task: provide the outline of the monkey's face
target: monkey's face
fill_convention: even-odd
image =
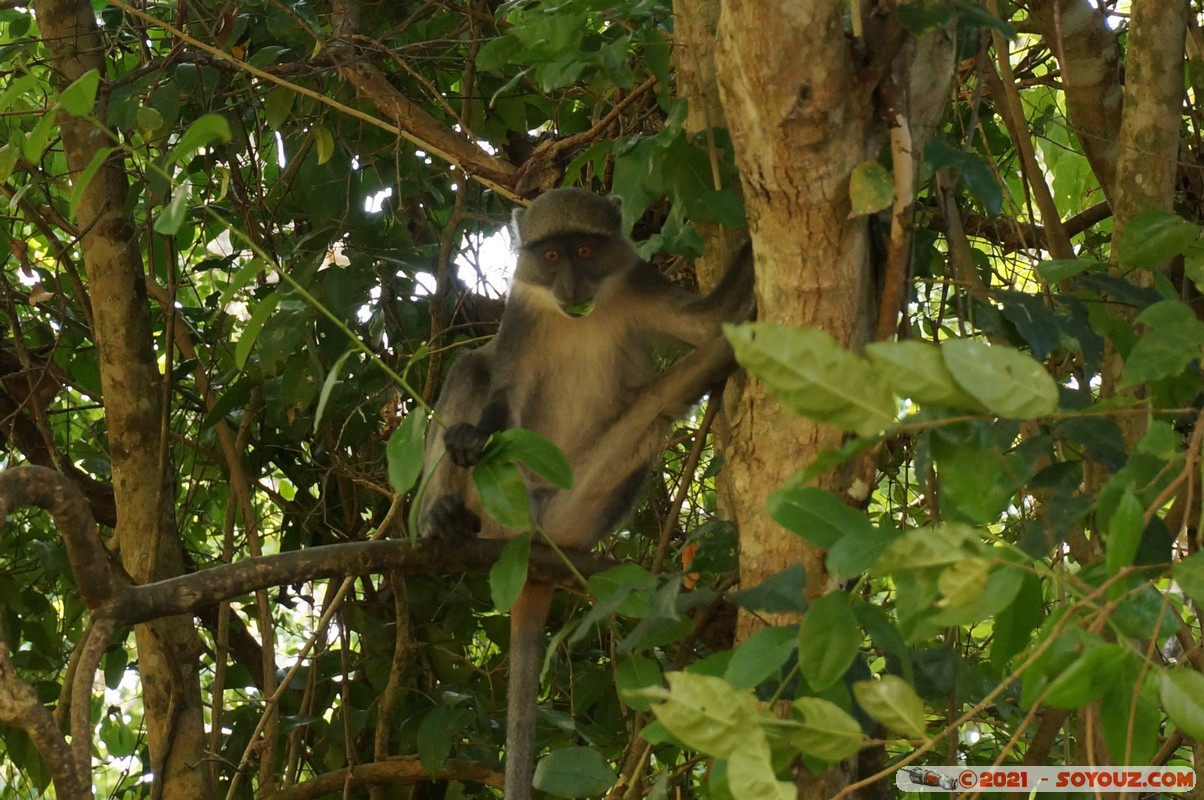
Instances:
[[[515,276],[516,280],[548,290],[561,310],[566,314],[577,317],[584,316],[591,312],[600,289],[608,277],[621,272],[631,261],[628,248],[615,247],[615,239],[594,235],[566,235],[545,239],[522,248]]]

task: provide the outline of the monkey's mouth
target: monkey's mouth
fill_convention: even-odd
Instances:
[[[595,304],[595,300],[588,300],[562,307],[565,313],[572,317],[579,318],[589,315],[593,311]]]

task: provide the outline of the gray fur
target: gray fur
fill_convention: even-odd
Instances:
[[[733,263],[718,288],[705,298],[672,284],[641,259],[621,229],[620,208],[610,200],[579,189],[556,189],[541,196],[526,211],[513,214],[520,256],[498,334],[490,343],[461,357],[452,368],[435,409],[447,432],[431,426],[424,466],[430,477],[419,513],[423,535],[441,535],[479,521],[479,536],[509,539],[517,534],[484,516],[468,469],[490,432],[510,427],[527,427],[547,437],[565,453],[575,477],[572,490],[559,490],[528,474],[534,522],[561,548],[588,549],[613,530],[630,510],[645,472],[664,441],[670,423],[735,367],[719,326],[724,322],[746,319],[752,310],[752,262],[747,247]],[[505,800],[530,800],[538,678],[525,667],[511,670]],[[512,665],[539,664],[548,594],[530,584],[512,618]],[[665,341],[699,349],[661,374],[653,353]],[[582,301],[593,301],[592,312],[578,318],[567,312]]]

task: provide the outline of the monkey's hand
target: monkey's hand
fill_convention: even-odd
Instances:
[[[444,444],[449,457],[458,466],[465,468],[475,465],[479,460],[489,435],[480,428],[469,423],[458,423],[448,428],[444,434]]]
[[[462,543],[475,538],[481,527],[480,517],[465,505],[459,495],[447,494],[438,498],[422,520],[420,527],[423,535],[450,543]]]

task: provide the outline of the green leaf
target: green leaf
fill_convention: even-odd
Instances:
[[[963,151],[941,138],[933,138],[925,145],[924,160],[935,169],[949,169],[960,171],[967,188],[981,202],[988,216],[997,216],[1002,209],[1003,193],[992,166],[976,153]]]
[[[777,780],[773,766],[772,754],[766,736],[760,728],[754,728],[747,737],[740,739],[727,757],[727,779],[728,787],[734,800],[797,800],[798,793],[793,784]]]
[[[990,571],[984,574],[985,581],[980,587],[967,584],[967,578],[978,573],[978,565],[982,563],[976,559],[963,559],[947,567],[938,578],[938,586],[949,590],[951,594],[943,596],[935,612],[930,617],[931,621],[941,626],[970,625],[994,616],[1013,602],[1024,584],[1025,571],[1016,566],[992,564]]]
[[[214,142],[228,143],[232,138],[228,122],[224,117],[218,114],[212,113],[201,117],[192,123],[171,152],[164,165],[165,170],[184,158],[189,157],[197,150]]]
[[[977,601],[985,589],[987,579],[992,571],[992,564],[989,560],[980,558],[966,558],[957,561],[943,569],[938,579],[937,585],[945,603],[956,605],[968,605]]]
[[[650,594],[657,584],[657,579],[645,568],[637,564],[625,563],[589,577],[587,583],[591,595],[600,603],[607,602],[616,595],[622,596],[614,611],[622,615],[638,619],[646,617],[651,611],[650,604]]]
[[[1051,681],[1043,697],[1046,705],[1056,708],[1071,709],[1079,708],[1091,702],[1110,690],[1113,683],[1120,673],[1128,654],[1125,647],[1114,644],[1095,644],[1081,654],[1067,667]]]
[[[1204,740],[1204,675],[1186,668],[1164,669],[1161,674],[1159,697],[1164,710],[1171,721],[1189,737],[1198,741]]]
[[[894,188],[892,176],[878,161],[865,161],[854,167],[851,175],[849,188],[851,204],[850,218],[871,214],[890,206],[893,200]]]
[[[932,455],[936,462],[942,507],[948,508],[951,517],[979,524],[985,524],[997,521],[1011,503],[1016,490],[1025,476],[1006,460],[995,441],[990,428],[981,423],[945,427],[934,431],[930,439]]]
[[[863,639],[862,633],[852,610],[849,596],[843,592],[832,592],[813,602],[804,616],[798,632],[799,667],[802,674],[814,691],[821,692],[840,679],[854,662]]]
[[[621,660],[615,670],[615,679],[616,687],[627,704],[638,711],[648,711],[651,707],[651,701],[644,691],[653,686],[660,686],[664,680],[662,671],[658,662],[651,658],[641,655],[630,655]]]
[[[747,611],[763,611],[774,613],[803,612],[807,607],[806,597],[804,592],[807,578],[805,569],[799,564],[792,565],[766,579],[760,584],[729,595],[729,600],[739,607]]]
[[[248,358],[255,342],[264,325],[276,308],[280,300],[279,293],[273,292],[262,300],[256,305],[235,346],[235,363],[240,370],[244,369]]]
[[[165,124],[165,120],[162,114],[156,109],[152,107],[143,105],[138,107],[135,116],[135,124],[143,139],[148,140],[154,136]]]
[[[179,231],[187,213],[189,200],[191,199],[191,187],[189,182],[185,181],[174,188],[171,200],[157,216],[153,226],[155,232],[168,236],[173,236]]]
[[[60,99],[63,108],[73,116],[83,116],[89,114],[93,111],[100,78],[99,70],[93,69],[86,72],[60,93]]]
[[[526,584],[532,537],[530,533],[523,533],[507,542],[502,553],[490,569],[489,578],[493,602],[498,611],[508,612],[517,600]]]
[[[69,200],[68,213],[70,219],[77,219],[78,207],[85,191],[97,172],[115,148],[109,147],[102,147],[95,152],[84,170],[72,178],[72,187]]]
[[[1028,419],[1052,414],[1058,409],[1058,392],[1056,384],[1040,363],[1019,351],[1003,346],[991,346],[976,340],[961,339],[942,342],[941,348],[945,361],[957,384],[991,411],[1005,418]]]
[[[592,747],[568,747],[552,751],[538,762],[533,778],[534,787],[555,797],[570,798],[581,798],[597,796],[606,792],[614,784],[617,775],[600,751]]]
[[[1126,388],[1147,382],[1182,374],[1192,362],[1200,359],[1204,338],[1204,325],[1187,305],[1179,301],[1163,301],[1151,305],[1138,316],[1136,321],[1150,326],[1150,330],[1137,341],[1125,359],[1124,369],[1119,388]]]
[[[794,700],[793,705],[797,715],[802,717],[799,727],[789,731],[787,735],[790,742],[801,752],[829,763],[840,762],[860,749],[865,741],[865,737],[858,722],[848,713],[830,701],[815,697],[802,697]]]
[[[830,548],[844,535],[866,535],[874,533],[875,527],[863,513],[846,505],[830,492],[812,487],[782,488],[772,493],[767,501],[766,510],[774,520],[791,532],[802,537],[815,547]]]
[[[34,74],[24,74],[18,75],[10,74],[6,82],[7,86],[0,94],[0,112],[8,111],[17,99],[24,95],[37,94],[36,104],[40,107],[44,104],[44,78]],[[10,34],[12,29],[10,21]]]
[[[1116,508],[1108,522],[1108,534],[1106,542],[1106,561],[1109,572],[1115,574],[1125,567],[1132,565],[1140,544],[1144,530],[1144,509],[1141,502],[1131,490],[1126,489],[1118,503]]]
[[[916,570],[948,565],[964,558],[982,555],[983,548],[977,532],[972,526],[956,523],[948,523],[940,526],[911,529],[894,540],[888,545],[880,562],[881,567],[886,574],[909,570]]]
[[[1046,359],[1061,342],[1062,332],[1055,311],[1042,296],[1019,291],[997,290],[994,296],[1000,305],[1003,316],[1015,326],[1016,330],[1028,345],[1034,358],[1042,360]]]
[[[836,578],[842,580],[852,579],[876,567],[886,547],[896,536],[896,532],[875,527],[853,531],[838,541],[829,549],[826,562],[829,572]]]
[[[795,651],[798,645],[798,632],[791,627],[767,627],[758,629],[733,651],[724,676],[736,689],[751,689],[779,671],[781,667]]]
[[[291,113],[297,97],[296,91],[283,86],[277,86],[269,91],[264,101],[267,125],[274,130],[278,130],[288,118]]]
[[[102,660],[105,685],[110,689],[117,689],[125,678],[126,670],[129,663],[129,655],[124,649],[117,647],[106,651]]]
[[[349,350],[342,354],[328,372],[319,395],[319,399],[314,416],[314,420],[312,429],[315,434],[320,430],[320,422],[323,416],[330,394],[335,386],[339,383],[343,365],[350,356],[357,351]]]
[[[531,527],[530,504],[529,495],[520,471],[512,462],[484,456],[472,470],[472,479],[480,497],[483,509],[493,519],[507,528],[518,531],[526,531]]]
[[[314,127],[313,132],[317,156],[317,164],[320,166],[329,161],[334,152],[334,139],[329,129],[324,125],[318,125]]]
[[[1123,666],[1113,683],[1113,689],[1100,696],[1100,728],[1113,758],[1113,763],[1135,765],[1149,765],[1158,751],[1163,722],[1158,696],[1159,674],[1148,670],[1142,660],[1130,654],[1123,662]]]
[[[1106,270],[1108,264],[1090,259],[1066,259],[1060,260],[1041,261],[1037,266],[1038,274],[1048,283],[1058,283],[1086,272],[1092,272]]]
[[[1148,210],[1139,213],[1125,226],[1116,244],[1116,257],[1122,266],[1153,268],[1186,251],[1191,244],[1199,238],[1200,228],[1168,211]]]
[[[106,714],[100,723],[98,737],[104,743],[110,757],[119,758],[130,756],[137,752],[139,743],[139,738],[119,714]]]
[[[425,714],[418,726],[416,734],[418,753],[423,769],[432,773],[442,769],[451,752],[454,735],[458,733],[458,728],[454,724],[454,715],[448,706],[438,705]]]
[[[853,684],[853,693],[860,706],[870,715],[890,729],[907,737],[920,739],[925,737],[925,711],[923,702],[911,685],[900,677],[887,674],[876,680],[860,681]]]
[[[53,108],[42,116],[31,131],[25,135],[22,145],[22,152],[26,161],[37,165],[50,142],[51,135],[58,129],[57,120],[57,113]]]
[[[507,461],[517,461],[562,489],[572,488],[572,475],[569,463],[562,451],[548,439],[533,431],[521,428],[510,428],[492,436],[482,457]]]
[[[1199,606],[1204,606],[1204,550],[1193,554],[1175,564],[1172,570],[1173,577],[1183,591]]]
[[[759,713],[756,700],[751,691],[738,691],[726,681],[717,677],[680,672],[673,672],[666,675],[670,688],[666,701],[652,706],[653,713],[670,732],[688,747],[709,755],[722,758],[737,748],[741,739],[760,733],[757,723]]]
[[[413,408],[406,416],[390,436],[386,448],[388,475],[390,486],[399,495],[409,491],[416,483],[422,472],[425,440],[428,423],[426,412],[418,408]]]
[[[230,280],[229,284],[224,288],[217,304],[218,308],[224,308],[233,300],[234,296],[253,280],[258,273],[268,270],[272,267],[258,258],[247,258],[241,264]]]
[[[762,323],[750,323],[738,326],[725,325],[725,332],[741,365],[762,382],[768,391],[792,412],[835,425],[870,438],[896,425],[897,405],[878,373],[868,362],[841,347],[827,334],[819,330]]]
[[[10,178],[17,164],[20,157],[18,150],[9,145],[4,145],[0,150],[0,183],[6,183]]]
[[[996,616],[991,643],[990,662],[996,669],[1002,671],[1013,657],[1027,647],[1033,631],[1040,625],[1044,616],[1043,590],[1040,580],[1030,573],[1024,573],[1022,584],[1011,604]]]
[[[959,387],[946,365],[940,348],[933,344],[914,340],[878,342],[867,345],[866,354],[892,392],[898,397],[910,399],[918,403],[970,408],[976,410],[980,408],[974,399]]]

